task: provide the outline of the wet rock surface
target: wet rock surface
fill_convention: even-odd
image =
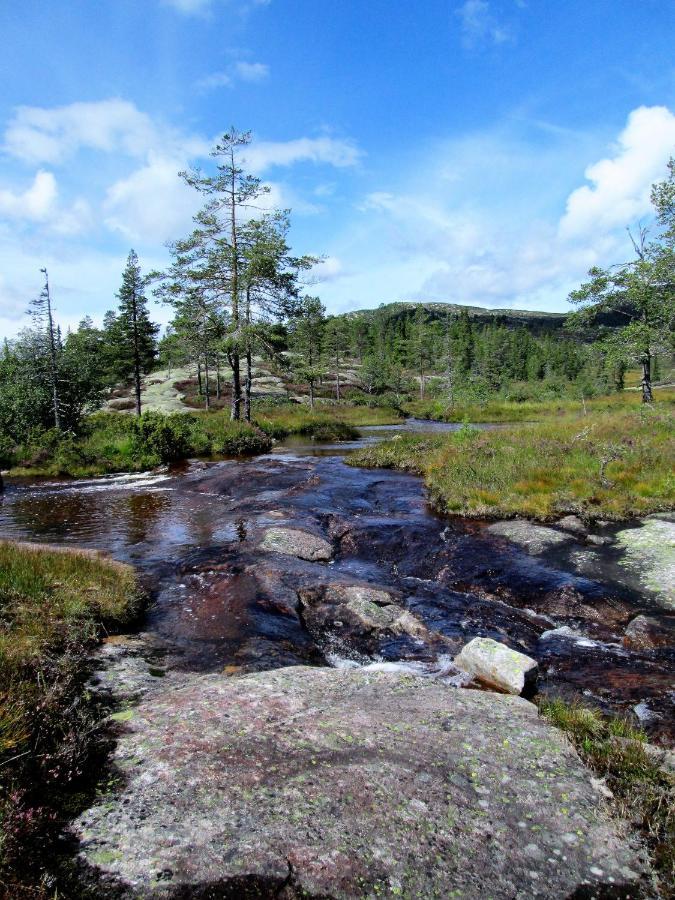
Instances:
[[[640,615],[631,621],[626,629],[623,642],[625,646],[631,649],[644,650],[663,648],[675,648],[675,616],[646,616]]]
[[[102,549],[137,566],[155,599],[145,626],[158,652],[165,653],[167,672],[250,672],[284,666],[333,664],[335,651],[360,663],[416,661],[434,671],[475,637],[490,638],[538,660],[540,689],[628,715],[661,741],[675,739],[672,685],[675,651],[671,645],[625,646],[624,633],[636,616],[660,617],[665,611],[638,571],[624,566],[626,551],[615,539],[617,532],[642,530],[597,523],[594,529],[609,545],[595,546],[569,522],[547,527],[516,523],[519,535],[537,535],[537,551],[514,540],[514,523],[507,523],[509,536],[487,523],[441,519],[428,509],[420,479],[396,472],[347,468],[333,449],[300,456],[300,449],[244,461],[196,462],[169,472],[62,482],[8,485],[0,503],[0,527],[7,536]],[[347,588],[374,592],[368,603],[348,602]],[[658,529],[673,524],[657,516]],[[575,639],[557,630],[570,629]]]
[[[450,688],[431,680],[382,673],[309,668],[289,668],[236,678],[213,674],[194,676],[187,684],[169,685],[135,708],[122,727],[114,759],[126,783],[81,816],[73,826],[81,841],[81,856],[101,896],[145,897],[229,896],[343,898],[388,896],[444,898],[459,890],[462,897],[550,897],[589,896],[636,896],[649,889],[648,870],[639,852],[628,844],[605,815],[602,798],[583,765],[560,732],[539,719],[534,706],[518,698]]]

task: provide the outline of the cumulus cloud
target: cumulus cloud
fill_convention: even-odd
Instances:
[[[647,213],[650,208],[650,188],[652,183],[663,177],[665,163],[675,147],[675,116],[665,107],[643,107],[631,111],[625,128],[619,136],[612,156],[600,160],[586,169],[585,176],[591,185],[583,185],[572,192],[567,201],[565,213],[560,223],[560,235],[565,238],[575,238],[624,225]]]
[[[35,221],[43,221],[53,212],[57,197],[57,190],[56,179],[51,172],[41,170],[36,173],[32,184],[24,191],[13,191],[9,189],[0,189],[0,216],[13,219],[23,219]]]
[[[346,262],[321,292],[329,302],[363,307],[379,300],[414,299],[441,300],[487,306],[561,310],[569,292],[578,285],[592,265],[610,265],[632,251],[624,227],[650,211],[650,185],[666,176],[666,164],[675,142],[675,117],[664,107],[634,109],[619,135],[612,154],[585,169],[591,185],[553,183],[562,173],[579,167],[578,153],[585,142],[580,136],[561,133],[536,147],[503,129],[435,147],[431,154],[417,158],[413,172],[403,173],[398,185],[385,185],[367,194],[357,206],[363,217],[327,249]]]
[[[3,149],[10,155],[28,163],[60,163],[84,148],[108,153],[117,152],[132,157],[142,157],[159,144],[171,147],[179,146],[191,153],[206,152],[208,147],[197,139],[186,136],[157,122],[141,111],[131,102],[116,98],[101,101],[72,103],[66,106],[47,108],[22,106],[16,110],[5,132]]]
[[[147,164],[131,173],[128,177],[116,181],[107,191],[104,202],[105,224],[131,240],[164,241],[174,238],[189,229],[192,215],[197,211],[201,198],[178,177],[177,173],[185,162],[152,154]]]

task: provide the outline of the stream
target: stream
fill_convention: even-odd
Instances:
[[[99,549],[137,568],[152,600],[143,625],[149,671],[158,677],[170,670],[246,672],[292,665],[359,665],[380,661],[432,674],[444,665],[440,648],[403,634],[373,644],[372,635],[317,633],[304,618],[299,597],[306,594],[318,602],[350,584],[386,592],[443,639],[443,654],[455,655],[475,635],[492,637],[536,658],[540,665],[539,690],[585,701],[636,718],[655,739],[670,742],[675,736],[672,675],[675,656],[672,649],[627,650],[621,641],[626,625],[635,615],[655,610],[654,604],[625,574],[611,545],[590,553],[583,542],[565,546],[534,554],[486,530],[486,522],[441,518],[428,507],[421,478],[397,472],[347,467],[343,457],[354,449],[403,431],[454,430],[460,426],[409,420],[403,425],[362,428],[359,441],[331,444],[295,437],[279,443],[271,453],[246,460],[195,461],[161,472],[72,480],[9,481],[0,500],[1,537]],[[269,528],[296,528],[331,541],[334,559],[317,563],[260,548],[260,543]]]

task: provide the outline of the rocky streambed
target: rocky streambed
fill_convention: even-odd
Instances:
[[[109,694],[119,706],[111,724],[119,732],[112,762],[119,774],[117,785],[74,824],[84,877],[100,896],[242,897],[481,896],[633,896],[650,889],[645,859],[605,816],[601,791],[558,732],[540,720],[527,700],[460,687],[472,679],[451,662],[471,638],[489,637],[538,661],[538,689],[636,717],[658,742],[673,741],[673,621],[672,520],[658,517],[625,529],[606,525],[590,531],[571,518],[549,529],[527,523],[447,522],[428,510],[420,479],[398,473],[348,468],[340,458],[344,448],[297,444],[253,460],[198,463],[162,474],[8,486],[0,510],[2,536],[100,548],[138,567],[154,598],[142,633],[105,644],[92,687]]]

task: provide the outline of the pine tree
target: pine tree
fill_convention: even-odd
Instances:
[[[147,283],[142,277],[137,255],[132,248],[129,254],[122,278],[122,285],[117,295],[119,300],[119,309],[117,320],[121,343],[120,352],[122,359],[128,360],[129,375],[133,375],[136,413],[141,416],[141,388],[142,376],[151,370],[156,357],[158,327],[150,321],[147,305],[147,299],[144,293]]]
[[[31,312],[39,339],[44,342],[46,353],[42,356],[46,363],[47,375],[51,391],[54,425],[56,429],[62,430],[59,390],[59,359],[61,351],[60,335],[54,321],[49,282],[47,269],[43,267],[40,271],[44,274],[44,286],[39,296],[31,302]]]

